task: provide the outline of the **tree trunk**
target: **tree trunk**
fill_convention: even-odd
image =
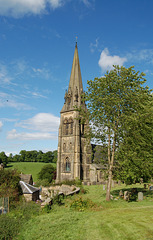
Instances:
[[[108,159],[109,167],[108,180],[107,185],[106,200],[106,201],[110,201],[110,193],[111,189],[112,177],[112,172],[114,161],[115,151],[116,139],[116,135],[114,132],[113,145],[111,159],[110,161],[110,155]],[[108,144],[108,149],[110,149],[110,138]]]
[[[110,201],[110,193],[111,189],[112,177],[112,173],[111,166],[110,166],[108,178],[107,187],[106,197],[106,201]]]

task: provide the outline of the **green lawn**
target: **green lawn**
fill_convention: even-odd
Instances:
[[[153,240],[153,194],[146,193],[144,201],[138,202],[127,202],[123,200],[115,200],[108,202],[105,201],[105,191],[103,191],[102,186],[86,186],[88,193],[80,196],[84,199],[90,198],[97,205],[93,209],[89,209],[82,212],[77,211],[70,208],[70,203],[79,197],[79,195],[72,196],[66,199],[63,206],[54,206],[50,213],[38,216],[30,220],[23,228],[21,234],[16,238],[19,240],[45,240],[114,240]],[[112,194],[114,197],[121,188],[130,188],[123,185],[112,190]],[[140,190],[143,190],[141,185],[138,184],[136,187]]]
[[[24,174],[32,174],[33,180],[35,183],[37,180],[37,175],[38,173],[45,164],[46,164],[48,163],[32,162],[12,162],[8,164],[8,169],[17,169]],[[54,164],[53,162],[52,165],[56,166],[55,162]]]

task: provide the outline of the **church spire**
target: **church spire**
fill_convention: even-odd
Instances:
[[[77,42],[76,40],[75,50],[74,54],[72,67],[70,79],[69,85],[69,89],[70,87],[72,91],[73,89],[73,93],[75,90],[77,86],[78,90],[78,91],[80,95],[81,91],[83,91],[82,79],[81,74],[79,59],[78,52]]]
[[[72,66],[70,79],[69,84],[68,91],[66,91],[65,98],[65,103],[63,107],[62,111],[69,110],[75,109],[74,108],[75,105],[80,106],[81,104],[81,95],[83,92],[83,87],[81,73],[79,59],[77,43],[77,39],[76,38],[76,42],[74,54]]]

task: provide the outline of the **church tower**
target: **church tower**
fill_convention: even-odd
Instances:
[[[86,108],[85,104],[82,100],[83,87],[79,60],[77,44],[76,42],[73,61],[70,79],[69,84],[68,91],[65,92],[65,98],[64,96],[65,101],[64,105],[60,113],[61,114],[60,121],[58,141],[58,149],[57,172],[56,183],[66,180],[80,179],[84,181],[90,181],[90,176],[91,152],[91,148],[89,144],[88,145],[84,135],[85,125],[81,123],[79,113],[76,109],[76,107],[81,107]]]

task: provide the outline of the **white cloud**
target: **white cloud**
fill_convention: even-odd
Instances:
[[[153,49],[141,49],[140,51],[136,50],[132,51],[132,52],[127,54],[127,57],[129,61],[142,61],[146,63],[146,62],[150,64],[153,64]]]
[[[3,124],[1,120],[0,122],[0,132],[2,129]]]
[[[64,3],[64,1],[62,0],[48,0],[48,1],[53,9],[55,9],[62,6]]]
[[[43,132],[57,132],[58,130],[60,119],[60,118],[53,115],[49,113],[39,113],[32,118],[25,120],[21,121],[20,123],[16,124],[16,126],[21,127],[27,129]]]
[[[57,135],[51,133],[43,132],[37,132],[31,133],[23,132],[17,133],[16,129],[12,129],[14,130],[9,131],[7,137],[7,139],[14,140],[14,139],[19,140],[36,140],[51,139],[57,139]]]
[[[65,0],[0,0],[0,15],[4,16],[8,16],[19,17],[29,14],[33,14],[35,15],[45,13],[48,5],[53,9],[55,9],[62,6],[64,4]]]
[[[99,38],[96,38],[95,43],[90,43],[90,51],[93,53],[95,50],[96,49],[98,48],[99,42]]]
[[[33,109],[30,105],[19,102],[14,99],[18,96],[12,95],[12,96],[9,94],[3,93],[5,92],[0,92],[0,108],[3,107],[7,108],[6,107],[14,108],[18,110],[29,110]]]
[[[47,97],[43,95],[38,92],[33,92],[31,93],[33,97],[40,98],[47,98]]]
[[[82,0],[83,3],[88,7],[92,6],[91,5],[90,1],[88,0]]]
[[[8,72],[7,67],[4,65],[0,64],[0,83],[3,84],[10,84],[12,79],[9,75]]]
[[[60,119],[60,118],[48,113],[39,113],[32,118],[25,120],[24,120],[14,126],[19,127],[26,129],[31,130],[31,132],[17,132],[17,130],[16,129],[12,129],[12,130],[8,132],[7,139],[14,140],[12,139],[23,140],[33,140],[52,139],[57,139],[57,135]]]
[[[45,68],[36,68],[32,67],[32,70],[35,75],[43,78],[44,79],[51,79],[52,78],[52,74],[51,74],[50,70],[44,67]]]
[[[113,67],[113,65],[117,65],[122,66],[124,63],[125,62],[127,61],[127,58],[122,58],[116,55],[112,56],[109,55],[109,52],[107,48],[105,48],[101,53],[100,58],[98,63],[102,70],[102,71],[111,70]]]

